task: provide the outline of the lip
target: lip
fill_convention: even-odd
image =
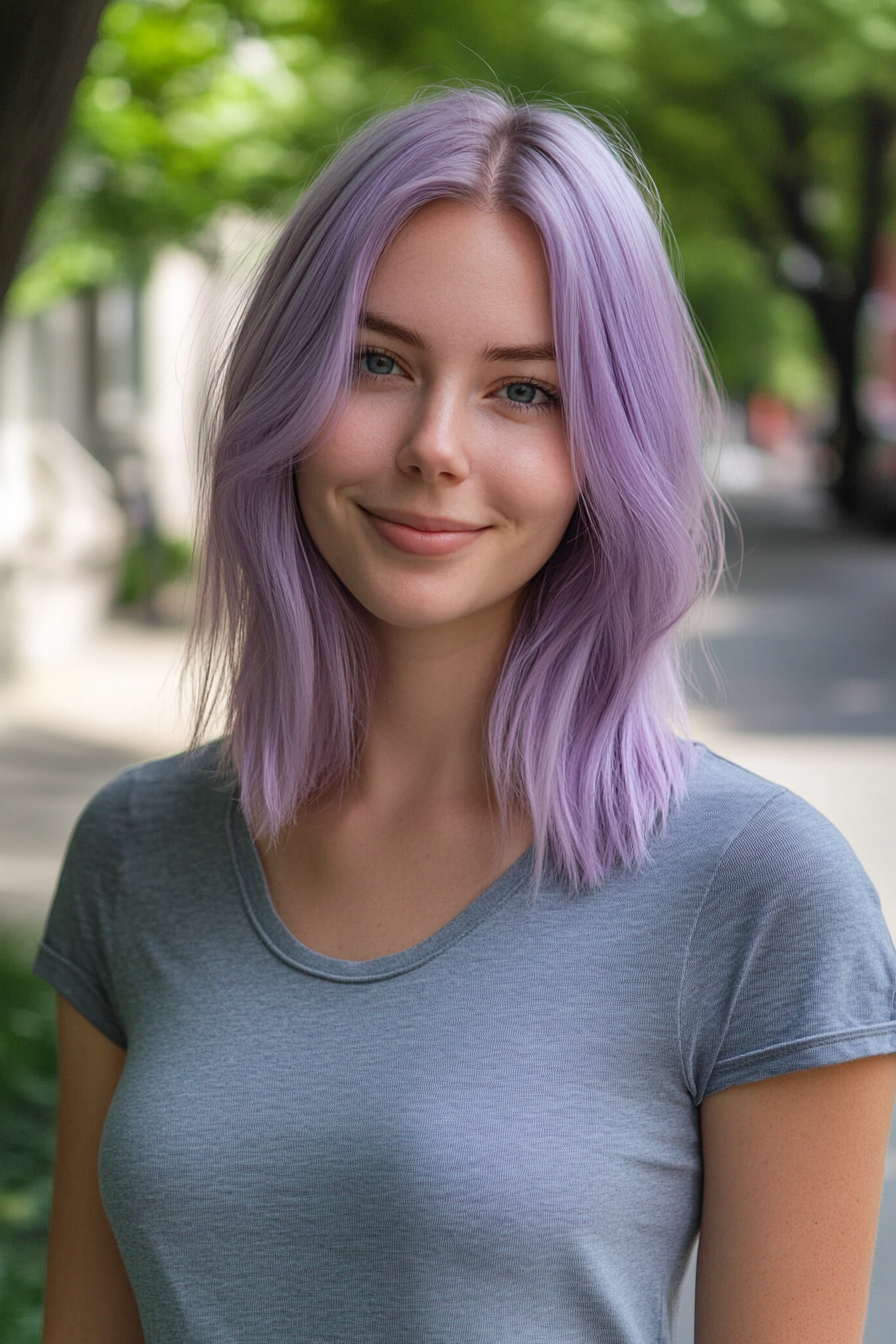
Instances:
[[[401,510],[383,509],[372,510],[358,506],[377,535],[402,553],[419,556],[440,556],[452,554],[466,548],[488,529],[465,521],[438,516],[417,514]]]

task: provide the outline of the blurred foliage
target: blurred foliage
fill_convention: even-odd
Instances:
[[[72,129],[57,170],[55,186],[41,212],[35,237],[36,257],[10,296],[14,310],[32,311],[80,284],[104,284],[113,276],[139,281],[158,247],[174,241],[203,246],[202,229],[220,204],[238,202],[254,208],[269,207],[283,191],[293,194],[308,173],[314,138],[329,135],[357,97],[360,76],[350,55],[326,49],[316,35],[312,8],[298,0],[251,0],[241,4],[118,0],[108,6],[76,100]]]
[[[488,0],[429,0],[423,7],[408,0],[112,0],[79,92],[72,131],[33,238],[31,262],[17,281],[11,303],[20,311],[33,311],[75,288],[125,275],[139,281],[159,245],[176,240],[213,253],[215,211],[234,203],[282,214],[330,148],[369,112],[404,100],[420,85],[470,79],[567,99],[631,130],[656,181],[681,247],[689,296],[733,393],[762,385],[800,400],[816,396],[821,377],[819,295],[824,286],[864,290],[869,204],[878,210],[868,126],[896,117],[896,0]]]
[[[56,1101],[56,1066],[54,996],[50,987],[30,971],[31,945],[7,931],[0,930],[0,1339],[11,1344],[37,1344],[40,1339],[47,1223],[49,1215]]]
[[[152,529],[147,529],[127,548],[124,557],[118,600],[122,605],[129,606],[150,602],[159,589],[183,576],[189,569],[192,557],[192,548],[189,542],[162,536]]]

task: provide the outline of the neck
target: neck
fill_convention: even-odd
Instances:
[[[373,626],[380,662],[368,738],[361,758],[358,782],[361,789],[392,792],[423,791],[430,797],[463,795],[485,799],[487,792],[483,746],[488,707],[513,629],[513,610],[481,612],[461,625],[426,630]]]

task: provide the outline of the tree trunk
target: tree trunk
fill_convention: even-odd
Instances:
[[[774,104],[786,153],[774,181],[784,223],[792,239],[817,258],[823,269],[823,282],[817,287],[792,286],[806,299],[813,311],[822,342],[836,374],[837,419],[828,443],[838,463],[830,491],[841,509],[848,514],[860,513],[864,506],[862,477],[868,436],[858,404],[859,364],[859,330],[862,302],[871,287],[874,251],[885,217],[887,161],[896,128],[896,106],[871,94],[861,97],[858,109],[861,127],[857,151],[861,158],[860,189],[857,199],[857,229],[850,257],[841,259],[832,251],[829,239],[806,214],[803,202],[812,181],[808,148],[812,122],[806,108],[793,98],[778,98]]]
[[[874,253],[885,215],[887,162],[896,128],[896,108],[869,94],[862,101],[863,137],[862,185],[858,233],[853,261],[851,293],[843,296],[829,293],[823,297],[818,317],[824,341],[836,368],[838,379],[838,416],[830,443],[838,459],[840,471],[830,486],[836,502],[847,515],[864,512],[863,468],[869,435],[858,405],[858,387],[861,374],[858,348],[862,303],[873,282]]]
[[[830,487],[834,499],[845,514],[854,515],[862,510],[862,472],[868,438],[858,402],[859,364],[858,350],[860,309],[854,295],[835,297],[829,294],[817,295],[812,305],[826,351],[835,369],[837,383],[836,394],[837,416],[828,443],[836,458],[837,470]]]
[[[105,0],[4,0],[0,7],[0,304],[5,298],[34,214],[67,125],[71,104],[86,60],[93,43]]]

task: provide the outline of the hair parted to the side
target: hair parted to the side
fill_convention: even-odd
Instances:
[[[672,727],[684,723],[676,630],[717,570],[720,537],[701,460],[701,443],[714,428],[717,405],[710,377],[648,201],[649,189],[625,150],[574,111],[514,102],[492,91],[464,89],[432,94],[369,124],[338,153],[302,197],[261,275],[236,334],[223,376],[208,460],[204,562],[197,638],[205,667],[197,733],[203,729],[216,682],[227,696],[229,747],[245,811],[258,836],[273,836],[301,805],[350,779],[364,740],[376,667],[372,641],[356,607],[310,541],[295,498],[294,469],[324,438],[343,405],[352,374],[357,329],[373,267],[401,226],[423,205],[446,197],[521,213],[534,225],[543,243],[550,279],[563,407],[581,502],[560,549],[531,584],[490,707],[486,745],[491,787],[501,809],[524,807],[534,822],[536,872],[548,867],[577,886],[597,884],[611,866],[643,857],[648,838],[686,787],[689,748]]]

